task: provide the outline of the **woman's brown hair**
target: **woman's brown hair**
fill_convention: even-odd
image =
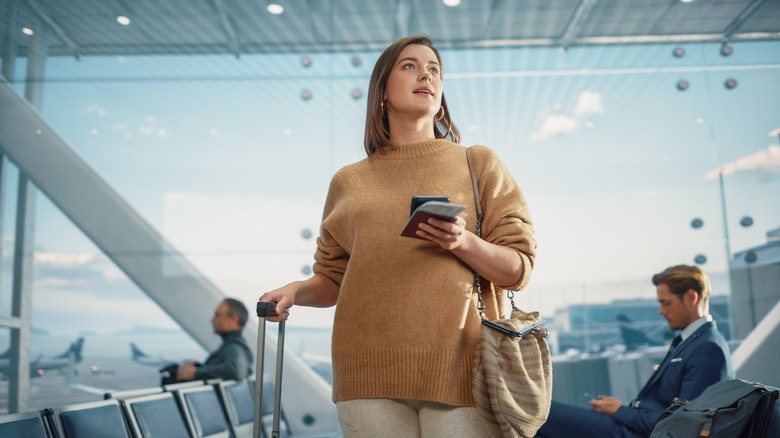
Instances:
[[[370,80],[367,99],[366,126],[364,137],[364,148],[368,156],[379,150],[390,146],[389,140],[390,138],[389,125],[383,99],[388,78],[400,53],[409,45],[423,45],[430,48],[434,53],[440,65],[442,64],[439,52],[434,46],[432,40],[426,35],[418,34],[399,39],[385,49],[376,62]],[[447,139],[455,143],[460,143],[460,134],[451,119],[444,95],[442,92],[441,106],[443,114],[434,115],[434,134],[437,139]]]

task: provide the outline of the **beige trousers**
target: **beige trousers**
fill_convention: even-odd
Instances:
[[[336,404],[344,438],[477,438],[486,436],[476,407],[454,407],[438,403],[412,400],[386,399],[361,399],[340,402]]]

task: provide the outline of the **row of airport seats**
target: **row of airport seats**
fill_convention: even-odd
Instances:
[[[173,384],[163,386],[106,393],[103,400],[45,409],[38,411],[0,416],[0,437],[59,438],[137,438],[160,437],[170,438],[231,437],[239,438],[252,436],[254,415],[254,378],[238,381],[208,380]],[[273,380],[264,378],[262,412],[263,418],[261,436],[270,437],[273,402]],[[282,415],[281,433],[284,437],[289,434]]]

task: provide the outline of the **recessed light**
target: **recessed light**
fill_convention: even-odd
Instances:
[[[118,15],[120,16],[117,16],[116,21],[120,24],[125,26],[129,25],[131,21],[130,20],[128,17],[122,15]]]
[[[267,11],[272,14],[275,15],[279,15],[283,13],[284,11],[284,7],[279,4],[273,3],[272,3],[267,6]]]
[[[443,2],[446,6],[453,7],[459,6],[461,2],[460,0],[443,0]]]
[[[693,0],[680,0],[681,2],[686,3],[691,3],[695,1]]]
[[[26,34],[25,35],[31,36],[35,33],[34,32],[31,28],[25,27],[22,28],[22,33]]]

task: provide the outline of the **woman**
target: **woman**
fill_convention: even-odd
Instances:
[[[527,285],[534,260],[536,243],[523,196],[505,166],[489,148],[478,146],[473,151],[485,215],[482,226],[482,240],[474,234],[476,213],[471,178],[459,133],[452,122],[443,93],[441,58],[428,36],[416,35],[400,39],[388,47],[377,60],[369,85],[365,138],[366,159],[340,169],[331,181],[315,255],[314,276],[261,295],[260,300],[276,302],[279,316],[269,320],[287,319],[287,310],[294,305],[325,307],[337,305],[332,338],[333,392],[344,437],[475,437],[484,435],[471,390],[473,358],[481,327],[473,286],[474,270],[490,283],[482,286],[487,318],[503,316],[503,289],[519,289]],[[419,225],[418,240],[399,236],[408,218],[410,201],[414,195],[448,196],[451,202],[467,204],[466,212],[454,222],[432,219]]]

